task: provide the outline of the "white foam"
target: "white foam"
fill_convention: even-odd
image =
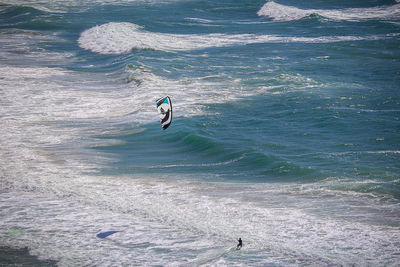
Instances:
[[[312,11],[308,10],[304,10],[294,7],[282,5],[271,1],[263,5],[263,7],[256,13],[260,16],[264,16],[269,17],[277,21],[284,21],[297,20],[305,17],[313,13]]]
[[[84,148],[95,145],[104,145],[104,141],[94,139],[94,135],[120,133],[120,125],[135,123],[140,125],[158,120],[154,105],[154,96],[169,93],[182,101],[176,103],[178,117],[184,114],[198,115],[203,112],[196,100],[201,97],[207,103],[224,102],[255,93],[243,90],[239,81],[214,76],[218,82],[210,82],[208,77],[168,80],[153,74],[146,66],[125,70],[140,82],[140,86],[124,83],[113,77],[90,73],[80,73],[63,69],[36,66],[22,67],[0,65],[0,160],[0,183],[1,187],[0,212],[2,229],[9,231],[22,231],[22,235],[0,236],[1,243],[12,246],[29,247],[34,255],[59,261],[61,266],[191,265],[190,263],[220,264],[228,266],[237,265],[237,258],[226,252],[228,248],[233,246],[240,235],[246,247],[241,252],[243,262],[261,266],[270,265],[288,266],[294,262],[309,265],[326,264],[350,265],[356,262],[362,265],[395,264],[398,259],[400,233],[398,227],[370,224],[370,219],[381,215],[382,210],[390,210],[386,216],[397,218],[399,207],[394,205],[387,209],[388,204],[360,195],[356,197],[317,190],[321,185],[246,184],[212,183],[195,181],[173,174],[162,177],[111,177],[89,174],[93,170],[113,159]],[[298,74],[280,76],[285,84],[292,83],[315,87],[317,82]],[[95,235],[102,230],[123,230],[106,240],[99,240]],[[322,217],[313,211],[326,206],[329,201],[329,212],[336,206],[339,210],[335,216],[327,212]],[[352,219],[351,214],[365,206],[376,208],[371,212],[365,212],[360,219]],[[229,160],[213,165],[230,165]],[[341,217],[344,210],[348,218]]]
[[[74,55],[73,53],[65,52],[62,53],[58,52],[44,51],[36,45],[39,43],[58,41],[63,41],[56,33],[46,34],[31,30],[9,29],[5,29],[0,31],[0,44],[2,48],[0,51],[0,56],[2,59],[3,64],[9,63],[13,65],[26,65],[26,62],[29,62],[42,65],[58,64],[61,60],[66,63],[71,62]]]
[[[361,153],[374,154],[400,154],[400,151],[398,150],[382,150],[378,151],[369,151],[363,152]],[[375,140],[379,141],[383,141],[385,139],[383,138],[378,138]]]
[[[45,12],[62,13],[69,12],[67,11],[72,10],[75,12],[84,12],[93,7],[93,5],[121,5],[132,2],[151,2],[153,1],[157,3],[176,1],[177,0],[54,0],[50,1],[42,0],[37,0],[33,1],[29,0],[2,0],[3,4],[19,6],[25,6],[34,8]]]
[[[3,211],[9,214],[2,226],[10,231],[24,230],[26,234],[16,238],[20,243],[34,248],[34,253],[44,256],[49,255],[67,265],[82,263],[92,265],[107,264],[108,259],[122,266],[139,257],[143,263],[171,263],[175,260],[180,264],[189,261],[198,262],[222,260],[229,266],[229,254],[225,248],[234,246],[237,237],[243,237],[246,251],[253,251],[257,255],[269,253],[268,261],[283,265],[296,259],[308,265],[314,265],[318,263],[349,265],[355,262],[366,266],[384,262],[390,265],[396,262],[397,243],[400,233],[396,227],[369,224],[358,220],[340,219],[347,216],[364,214],[355,211],[368,205],[370,215],[379,214],[382,203],[361,195],[356,202],[354,196],[338,195],[332,192],[316,196],[318,185],[309,190],[306,185],[295,186],[278,184],[258,185],[215,183],[202,183],[178,180],[136,180],[120,178],[92,177],[80,175],[79,179],[62,180],[52,185],[38,185],[44,190],[57,192],[58,200],[48,196],[41,198],[31,193],[9,194],[1,203]],[[114,229],[124,231],[110,238],[113,242],[106,243],[96,240],[95,235],[100,229],[107,230]],[[321,217],[313,213],[313,209],[322,210],[318,205],[323,204],[332,213],[337,208],[337,218],[328,212]],[[257,257],[250,260],[261,265],[266,262]],[[126,251],[142,244],[144,248],[126,253]],[[45,223],[56,214],[57,223]],[[159,253],[151,248],[167,249],[168,253]],[[104,258],[104,253],[110,249],[116,252]],[[43,236],[49,236],[37,246],[38,239]],[[11,212],[11,206],[24,212]],[[389,211],[398,210],[397,206],[392,206]],[[32,213],[36,219],[32,220]]]
[[[237,261],[225,250],[235,245],[236,238],[242,236],[251,262],[258,265],[287,265],[298,260],[307,265],[314,265],[322,261],[332,264],[350,265],[355,262],[365,265],[373,265],[384,262],[389,264],[396,261],[397,241],[400,237],[399,229],[386,226],[378,226],[355,220],[339,219],[332,216],[319,216],[309,211],[329,203],[334,207],[340,203],[347,212],[361,206],[378,207],[382,210],[382,204],[358,196],[359,203],[354,203],[354,197],[336,196],[333,191],[327,201],[323,192],[316,199],[313,194],[319,191],[314,188],[308,189],[306,184],[297,186],[277,184],[257,185],[199,182],[180,179],[174,174],[161,180],[157,177],[116,177],[94,176],[87,173],[108,159],[82,148],[91,142],[89,136],[104,129],[104,124],[123,116],[133,105],[130,90],[114,86],[108,90],[107,80],[101,80],[102,90],[96,89],[100,75],[89,76],[57,68],[22,68],[1,66],[1,87],[9,90],[2,90],[1,114],[0,157],[3,163],[0,167],[2,189],[12,189],[10,193],[2,193],[0,208],[3,229],[7,231],[23,231],[22,235],[0,236],[1,243],[13,246],[28,246],[35,255],[60,261],[62,266],[81,265],[149,265],[182,264],[201,262],[231,265]],[[94,235],[101,230],[120,230],[124,231],[100,242]],[[148,78],[145,84],[157,83],[157,76],[147,76],[146,72],[134,72]],[[268,258],[254,257],[258,255],[270,254]],[[142,117],[152,116],[141,110]],[[378,212],[363,214],[372,217]],[[390,212],[397,211],[398,207],[391,207]],[[77,125],[65,125],[65,120]],[[103,126],[96,128],[96,120]],[[295,75],[296,80],[305,79]]]
[[[317,14],[330,19],[354,21],[372,19],[380,19],[384,20],[397,19],[400,17],[400,4],[396,4],[391,6],[385,6],[366,8],[350,8],[333,10],[315,9],[302,9],[291,6],[282,5],[272,1],[269,1],[256,13],[260,16],[265,16],[277,21],[289,21],[302,19],[313,14]]]
[[[143,30],[140,26],[127,22],[112,22],[91,28],[83,32],[78,40],[79,45],[84,49],[103,54],[118,54],[127,53],[134,49],[150,49],[166,51],[180,51],[200,49],[215,47],[221,47],[262,43],[293,43],[297,42],[304,43],[325,43],[349,41],[372,40],[377,40],[387,38],[389,36],[332,36],[310,37],[290,37],[271,35],[241,34],[227,35],[229,34],[206,34],[202,35],[196,34],[175,34],[155,33]]]

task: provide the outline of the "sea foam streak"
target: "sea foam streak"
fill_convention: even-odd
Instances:
[[[386,6],[367,8],[350,8],[333,10],[315,9],[302,9],[290,6],[281,5],[272,1],[267,3],[256,13],[260,16],[265,16],[270,18],[276,21],[287,21],[298,20],[304,18],[313,14],[317,14],[324,17],[331,19],[338,20],[345,20],[354,21],[372,19],[383,19],[381,20],[398,19],[400,16],[400,4],[396,4],[392,6]]]
[[[126,53],[134,49],[150,49],[166,51],[180,51],[209,48],[212,47],[221,47],[262,43],[291,43],[295,42],[312,43],[326,43],[347,41],[374,40],[386,38],[385,36],[368,36],[364,37],[358,36],[332,36],[310,37],[288,37],[272,35],[240,34],[206,34],[202,35],[198,34],[178,34],[156,33],[147,31],[142,29],[137,25],[126,22],[112,22],[91,28],[83,32],[78,40],[80,47],[95,52],[103,54],[117,54]]]
[[[0,3],[10,5],[31,7],[45,12],[58,13],[65,13],[70,10],[74,10],[74,12],[84,12],[93,7],[93,5],[119,5],[126,4],[132,2],[150,2],[154,0],[54,0],[50,1],[44,0],[34,0],[36,1],[28,0],[2,0]],[[153,2],[155,2],[159,4],[163,2],[168,2],[171,0],[158,0]]]

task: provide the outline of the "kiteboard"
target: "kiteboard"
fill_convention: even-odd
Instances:
[[[122,231],[105,231],[107,232],[102,232],[97,234],[96,237],[103,239],[115,233],[120,232]]]
[[[172,105],[171,100],[169,96],[166,96],[161,98],[156,101],[156,106],[158,111],[161,124],[162,128],[165,130],[168,128],[172,121]]]

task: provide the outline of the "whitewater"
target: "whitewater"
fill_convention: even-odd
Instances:
[[[280,1],[172,1],[34,1],[0,1],[0,227],[0,265],[91,266],[363,266],[375,265],[397,266],[400,260],[400,146],[399,3],[395,1],[337,1],[333,3]],[[174,120],[166,132],[161,129],[154,100],[168,94],[174,106]],[[103,239],[96,235],[106,231],[119,231]],[[243,250],[235,251],[238,237],[243,239]]]

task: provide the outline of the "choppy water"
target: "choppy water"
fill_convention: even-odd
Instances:
[[[396,266],[400,260],[400,4],[395,1],[193,1],[187,0],[143,1],[83,0],[53,1],[2,1],[0,5],[0,247],[28,248],[31,254],[46,262],[56,261],[60,266],[126,266],[133,265],[194,266],[199,265],[238,266],[298,266],[375,265]],[[167,93],[174,103],[174,121],[167,131],[161,130],[154,101]],[[96,238],[97,233],[111,230],[120,231],[104,239]],[[245,246],[239,252],[233,249],[240,236]]]

